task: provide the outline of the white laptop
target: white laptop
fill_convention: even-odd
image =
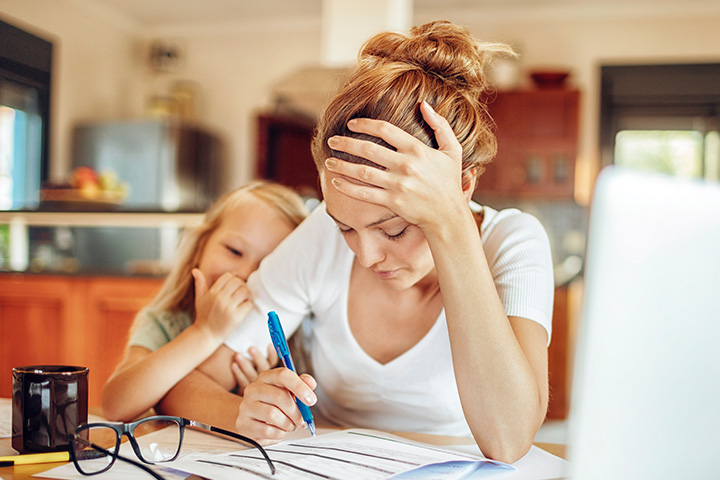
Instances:
[[[635,173],[608,166],[599,175],[591,207],[583,304],[577,347],[568,435],[571,480],[720,479],[720,184],[677,179],[657,174]]]

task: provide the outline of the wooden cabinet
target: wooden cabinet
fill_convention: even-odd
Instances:
[[[14,366],[37,364],[75,364],[89,367],[89,405],[100,405],[102,387],[120,359],[127,339],[127,333],[135,315],[159,290],[163,279],[153,278],[46,276],[41,275],[3,274],[0,278],[0,397],[11,397],[11,371]]]
[[[547,417],[549,419],[566,419],[569,409],[570,381],[568,350],[569,345],[568,287],[555,288],[552,339],[548,351],[548,360],[550,395]]]
[[[257,118],[258,138],[257,163],[258,175],[262,178],[269,179],[294,188],[301,194],[320,198],[321,194],[318,179],[317,171],[311,151],[311,146],[315,123],[304,118],[269,114],[261,114]]]
[[[555,89],[499,92],[495,100],[489,104],[490,113],[497,125],[498,155],[479,179],[477,194],[481,199],[483,195],[496,195],[517,198],[573,198],[574,190],[575,164],[578,146],[579,92],[575,90]]]

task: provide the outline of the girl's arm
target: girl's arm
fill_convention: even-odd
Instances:
[[[379,137],[397,149],[393,151],[369,142],[347,137],[333,137],[328,142],[331,148],[367,158],[383,166],[386,170],[336,160],[326,163],[326,168],[337,174],[359,180],[362,184],[337,177],[332,181],[336,189],[352,197],[384,206],[423,230],[433,255],[446,313],[456,378],[465,416],[478,446],[489,457],[513,463],[527,452],[545,416],[548,394],[547,369],[547,335],[543,327],[531,320],[507,317],[498,295],[483,249],[477,225],[468,206],[474,187],[474,172],[462,172],[461,148],[447,121],[423,102],[421,109],[424,119],[434,129],[439,148],[434,150],[400,129],[386,122],[368,119],[354,119],[347,124],[351,130]]]
[[[129,421],[155,405],[173,386],[210,356],[215,350],[219,343],[204,333],[193,324],[173,340],[153,352],[138,346],[130,346],[126,355],[105,385],[102,397],[103,413],[106,418],[117,421]],[[226,366],[229,372],[229,362]]]
[[[194,269],[196,296],[196,319],[194,323],[169,342],[153,352],[141,347],[131,346],[103,389],[103,410],[106,417],[113,420],[128,421],[154,405],[180,380],[197,367],[212,354],[252,307],[245,283],[238,277],[230,273],[220,276],[209,289],[204,276],[199,270]],[[234,379],[230,374],[231,381],[225,387],[229,390],[235,386]],[[230,373],[231,360],[224,367]]]
[[[236,353],[228,347],[223,345],[197,369],[178,382],[164,397],[157,407],[159,412],[172,415],[178,415],[246,435],[263,444],[278,441],[297,428],[303,428],[303,419],[293,398],[288,391],[302,399],[309,405],[313,405],[317,399],[312,390],[318,385],[310,375],[298,375],[285,368],[276,368],[263,371],[246,388],[243,397],[228,392],[227,385],[232,380],[227,366]]]
[[[202,365],[191,372],[174,385],[156,406],[159,413],[181,416],[229,430],[235,431],[235,421],[242,398],[231,391],[233,381],[229,366],[235,352],[222,344]]]

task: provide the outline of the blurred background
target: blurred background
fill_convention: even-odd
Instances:
[[[720,176],[720,5],[716,0],[449,0],[276,0],[263,2],[239,0],[0,0],[0,271],[0,338],[0,396],[9,394],[6,367],[36,360],[91,362],[98,379],[109,374],[119,353],[108,339],[125,333],[134,312],[153,294],[173,253],[178,232],[223,192],[256,178],[271,178],[294,187],[309,199],[319,195],[309,145],[316,119],[354,61],[361,45],[371,34],[388,29],[403,30],[433,20],[448,20],[466,26],[478,40],[509,43],[520,54],[517,59],[497,59],[490,73],[497,92],[488,100],[498,128],[499,155],[483,176],[474,199],[497,208],[515,206],[539,216],[551,236],[557,287],[551,362],[551,420],[567,416],[570,361],[582,288],[582,267],[588,211],[595,175],[604,165],[615,164],[717,181]],[[27,337],[49,328],[64,340],[57,345],[5,343],[6,339]],[[81,336],[68,333],[69,326],[86,328]]]

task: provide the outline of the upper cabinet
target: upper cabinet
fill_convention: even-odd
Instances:
[[[574,192],[575,163],[578,149],[579,91],[568,89],[539,89],[535,90],[499,92],[495,100],[489,104],[489,110],[497,126],[498,154],[479,179],[476,195],[481,198],[485,195],[511,197],[559,199],[572,199]]]

